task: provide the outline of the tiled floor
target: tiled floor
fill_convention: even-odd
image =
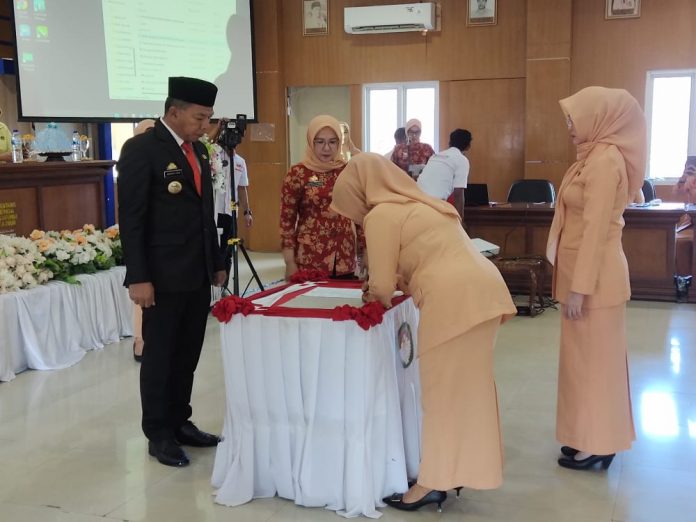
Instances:
[[[608,471],[576,472],[557,467],[558,446],[554,439],[555,393],[559,327],[558,311],[549,310],[534,319],[518,317],[502,328],[497,347],[496,370],[506,453],[505,483],[501,489],[483,492],[465,491],[460,499],[448,499],[440,516],[431,506],[412,514],[385,509],[383,520],[611,522],[616,521],[676,522],[696,520],[696,306],[634,301],[628,308],[631,378],[638,441],[632,450],[617,457]],[[215,450],[189,449],[193,465],[183,469],[166,468],[149,456],[139,425],[138,366],[131,358],[129,339],[89,354],[75,367],[53,372],[27,371],[9,383],[0,383],[0,521],[9,522],[144,520],[149,521],[288,521],[341,520],[331,511],[298,507],[283,499],[258,500],[234,509],[213,504],[210,480]],[[223,423],[224,387],[216,321],[211,320],[194,390],[194,420],[204,429],[219,432]],[[253,254],[254,264],[265,283],[282,278],[282,263],[277,255]],[[249,271],[242,261],[241,285],[245,286]]]

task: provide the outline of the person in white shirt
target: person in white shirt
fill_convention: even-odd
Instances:
[[[454,206],[464,221],[464,188],[466,188],[470,166],[469,161],[463,153],[471,147],[472,135],[468,130],[456,129],[450,135],[449,148],[431,156],[417,180],[418,185],[425,193],[438,199],[447,200],[450,196],[454,195]]]
[[[234,193],[239,204],[239,213],[244,216],[244,220],[247,227],[251,227],[253,223],[253,216],[249,205],[248,188],[249,184],[247,167],[244,158],[233,149],[234,155]],[[231,215],[230,203],[232,200],[231,169],[226,168],[226,177],[223,190],[215,191],[215,208],[217,213]],[[222,154],[223,165],[229,165],[229,155],[223,149]]]
[[[406,144],[408,140],[405,127],[398,127],[394,133],[394,137],[395,145],[388,153],[384,154],[384,158],[391,160],[394,150],[396,146],[402,144]]]

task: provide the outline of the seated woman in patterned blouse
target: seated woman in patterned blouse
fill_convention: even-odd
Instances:
[[[392,154],[391,159],[393,162],[413,178],[417,178],[417,174],[419,174],[422,167],[416,171],[412,166],[423,166],[434,153],[433,149],[429,144],[419,142],[422,128],[421,122],[417,119],[412,119],[407,122],[405,127],[407,138],[407,143],[396,145]]]
[[[284,259],[286,267],[285,276],[288,280],[296,271],[309,269],[325,271],[331,276],[349,278],[353,276],[356,270],[358,251],[355,228],[350,220],[328,209],[332,199],[333,185],[346,164],[341,158],[341,129],[339,121],[329,115],[320,115],[310,121],[307,132],[307,144],[303,161],[291,167],[285,178],[281,192],[280,231]],[[364,237],[360,230],[360,244],[364,246]]]

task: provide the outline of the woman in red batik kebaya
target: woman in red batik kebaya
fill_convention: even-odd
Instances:
[[[280,228],[283,255],[286,267],[285,274],[286,280],[299,270],[321,270],[333,277],[351,277],[356,271],[357,255],[355,227],[350,220],[328,209],[332,199],[333,187],[336,179],[345,166],[345,162],[341,159],[341,129],[339,121],[329,115],[320,115],[310,121],[307,132],[307,144],[303,161],[291,167],[284,180],[281,195]],[[365,244],[361,233],[361,244]]]
[[[420,171],[414,172],[411,167],[415,165],[425,165],[430,157],[434,154],[433,148],[428,144],[420,142],[422,126],[418,119],[411,119],[406,124],[405,128],[407,136],[407,143],[396,145],[390,159],[410,176],[415,178]]]

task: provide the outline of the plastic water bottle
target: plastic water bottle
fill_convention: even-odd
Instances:
[[[81,157],[80,144],[80,133],[76,130],[74,130],[72,136],[71,153],[71,157],[73,161],[80,161]]]
[[[11,141],[12,159],[12,163],[22,163],[23,161],[22,139],[19,131],[15,129],[12,133]]]

